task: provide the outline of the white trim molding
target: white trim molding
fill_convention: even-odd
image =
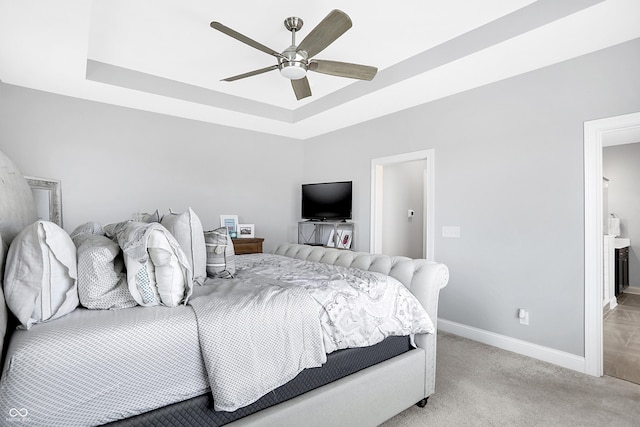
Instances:
[[[602,307],[603,297],[603,234],[602,149],[606,144],[605,138],[620,132],[632,130],[640,126],[640,113],[634,113],[625,115],[584,122],[584,241],[585,309],[584,334],[585,373],[596,376],[603,376],[603,337],[602,333],[603,325]]]
[[[426,160],[427,166],[426,172],[425,201],[426,208],[425,213],[425,226],[424,231],[426,235],[424,239],[426,243],[425,254],[425,258],[431,260],[435,260],[435,221],[434,217],[435,211],[434,207],[435,197],[435,173],[434,169],[435,163],[435,149],[424,150],[380,158],[372,159],[371,166],[371,212],[370,235],[370,253],[381,253],[382,215],[381,211],[382,207],[379,202],[382,192],[382,178],[384,166],[394,164],[417,160]]]
[[[509,351],[520,354],[540,360],[580,372],[585,372],[585,358],[583,357],[513,338],[462,324],[444,319],[438,318],[438,329],[443,331]]]

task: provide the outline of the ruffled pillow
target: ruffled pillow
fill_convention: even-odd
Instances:
[[[4,287],[6,304],[23,326],[28,329],[35,324],[60,317],[74,310],[78,305],[76,247],[67,233],[53,222],[45,221],[37,221],[20,232],[10,245],[7,257]]]

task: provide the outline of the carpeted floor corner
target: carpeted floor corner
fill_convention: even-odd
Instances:
[[[382,427],[448,426],[640,426],[640,385],[606,376],[598,378],[443,332],[438,332],[436,391],[430,398],[425,408],[412,407],[384,423]]]

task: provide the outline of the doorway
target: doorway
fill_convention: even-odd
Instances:
[[[612,284],[607,305],[607,294],[604,301],[605,313],[603,323],[603,374],[640,384],[640,289],[638,279],[640,275],[640,261],[637,256],[640,239],[640,191],[637,184],[640,180],[640,134],[628,140],[618,140],[612,143],[606,135],[603,141],[603,171],[608,180],[603,199],[605,221],[602,225],[610,236],[605,238],[605,258],[609,258],[611,277],[605,276],[605,292],[607,280]]]
[[[585,215],[584,219],[585,233],[585,273],[585,320],[584,324],[585,360],[584,372],[598,377],[603,375],[603,315],[602,311],[603,295],[603,224],[602,149],[606,141],[612,141],[618,138],[629,138],[633,135],[640,135],[640,112],[626,115],[585,122],[584,127],[584,197]]]
[[[434,260],[434,150],[431,149],[375,159],[372,160],[371,174],[371,208],[370,253],[383,253],[383,245],[385,238],[385,231],[393,227],[385,218],[385,170],[386,168],[389,176],[394,178],[386,180],[387,187],[392,181],[398,177],[398,169],[414,169],[417,164],[423,171],[419,184],[410,191],[421,192],[416,199],[420,199],[423,205],[418,208],[403,209],[406,221],[415,223],[421,221],[420,234],[422,238],[422,258]],[[416,217],[410,218],[410,210],[416,211],[423,210],[422,220]],[[407,187],[400,187],[395,192],[402,192],[407,191]],[[387,200],[389,195],[389,190],[387,189]]]

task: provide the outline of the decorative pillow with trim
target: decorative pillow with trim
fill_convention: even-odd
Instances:
[[[23,326],[29,329],[35,324],[60,317],[74,310],[78,305],[76,248],[69,235],[55,223],[47,221],[37,221],[22,230],[10,245],[7,257],[4,287],[5,297],[7,305]]]
[[[175,238],[184,252],[191,265],[195,282],[199,284],[203,284],[207,276],[206,268],[207,258],[203,227],[200,219],[190,207],[187,212],[178,214],[171,212],[163,216],[161,223]]]
[[[204,232],[205,243],[207,252],[206,272],[209,277],[228,278],[233,278],[236,270],[235,265],[235,254],[232,240],[226,227],[221,227],[217,229]]]
[[[154,213],[143,213],[139,212],[133,215],[132,218],[133,221],[140,222],[148,223],[159,222],[161,221],[161,217],[157,208]]]
[[[105,226],[105,231],[109,234],[114,235],[124,254],[129,291],[138,304],[145,306],[166,305],[171,307],[181,304],[186,304],[192,292],[193,278],[191,267],[187,258],[179,244],[170,232],[159,223],[145,223],[130,221]]]

